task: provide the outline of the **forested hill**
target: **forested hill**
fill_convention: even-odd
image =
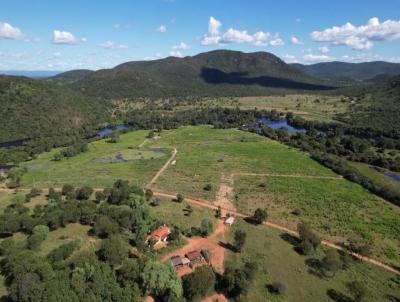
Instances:
[[[338,62],[327,62],[308,65],[296,64],[292,64],[292,66],[312,76],[328,80],[352,80],[359,81],[370,80],[378,77],[387,76],[394,76],[400,74],[400,63],[394,63],[378,61],[373,62],[354,63]]]
[[[81,79],[89,75],[94,72],[94,71],[86,69],[76,69],[78,70],[73,70],[64,72],[56,75],[50,78],[49,81],[53,82],[72,83]]]
[[[37,137],[52,136],[75,129],[81,129],[87,127],[91,127],[104,119],[106,112],[106,103],[100,99],[88,97],[64,87],[60,87],[42,80],[36,80],[22,77],[4,76],[0,76],[0,119],[1,123],[0,132],[0,142]]]
[[[111,69],[101,70],[89,74],[71,84],[71,87],[89,95],[102,96],[109,98],[132,97],[205,96],[230,95],[238,96],[247,95],[264,95],[276,92],[291,91],[310,91],[330,89],[326,84],[287,64],[277,57],[267,52],[245,53],[236,51],[218,50],[199,54],[195,56],[182,58],[170,57],[161,60],[128,62]]]
[[[338,116],[338,118],[345,122],[356,126],[369,127],[386,131],[395,131],[400,133],[400,75],[391,78],[386,81],[357,88],[351,93],[356,97],[355,103],[347,113]]]

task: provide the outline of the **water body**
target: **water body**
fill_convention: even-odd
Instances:
[[[116,128],[109,127],[103,128],[98,131],[98,136],[100,136],[100,138],[104,138],[112,134],[113,132],[118,131],[122,131],[129,128],[127,127],[129,126],[122,124],[120,124],[115,127]]]
[[[400,175],[390,171],[386,171],[385,173],[384,171],[384,175],[388,177],[389,177],[397,182],[400,182]]]
[[[263,117],[261,120],[263,124],[273,129],[277,129],[284,128],[288,130],[288,132],[293,133],[305,133],[306,131],[306,129],[296,128],[288,124],[287,120],[285,118],[277,120],[273,120]]]

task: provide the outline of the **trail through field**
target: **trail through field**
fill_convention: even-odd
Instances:
[[[177,153],[178,152],[176,148],[174,148],[171,156],[168,160],[155,175],[147,185],[148,188],[150,188],[157,180],[168,167],[171,163],[174,159],[175,160]]]
[[[343,247],[331,242],[324,240],[322,240],[321,244],[334,249],[347,252],[354,257],[365,262],[372,264],[381,268],[387,271],[400,275],[400,271],[378,260],[363,256],[357,253],[347,251]],[[205,200],[197,199],[189,197],[185,197],[185,201],[194,205],[216,210],[218,207]],[[281,231],[289,234],[293,236],[298,237],[299,235],[297,231],[288,228],[271,222],[262,223],[267,226]],[[235,211],[220,207],[226,213],[238,217],[244,218],[248,218],[249,216],[245,214]],[[170,198],[175,198],[176,194],[168,192],[159,191],[155,191],[154,194],[156,196]]]
[[[144,143],[145,145],[148,141],[148,139],[145,139],[139,146],[138,144],[138,148],[140,148],[144,146]]]
[[[222,173],[221,175],[220,186],[215,198],[214,204],[223,208],[229,209],[233,211],[236,211],[236,207],[234,205],[231,201],[233,197],[233,179],[232,175],[227,176],[226,174]]]
[[[210,258],[210,262],[213,268],[219,273],[223,273],[224,269],[225,249],[226,251],[225,233],[229,227],[225,225],[223,220],[219,220],[214,231],[211,235],[205,238],[201,237],[189,238],[188,243],[184,246],[176,250],[170,252],[164,255],[162,259],[164,261],[168,261],[172,257],[177,255],[182,256],[192,251],[199,251],[203,249],[209,250],[211,256]],[[192,270],[188,268],[178,269],[178,275],[182,276],[191,272]]]

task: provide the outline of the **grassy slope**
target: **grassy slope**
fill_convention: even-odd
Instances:
[[[248,288],[248,294],[244,297],[243,301],[259,302],[264,301],[301,301],[316,302],[333,301],[327,294],[327,290],[332,289],[348,296],[345,285],[348,282],[357,279],[363,282],[368,289],[368,296],[366,301],[388,301],[388,295],[399,296],[400,291],[394,280],[395,276],[382,270],[363,263],[353,263],[349,269],[338,272],[334,278],[321,278],[309,272],[310,268],[305,263],[306,257],[300,255],[294,250],[292,245],[280,237],[278,231],[260,226],[256,227],[239,220],[233,227],[230,237],[231,243],[233,239],[233,234],[236,229],[241,229],[247,232],[246,243],[241,254],[236,254],[228,250],[226,262],[226,266],[240,266],[243,260],[256,261],[258,270],[255,280]],[[276,281],[280,281],[285,283],[287,287],[287,293],[280,297],[268,293],[266,286]],[[321,259],[323,254],[320,250],[314,257]]]
[[[77,185],[90,185],[95,187],[110,186],[117,179],[126,179],[141,185],[150,179],[153,174],[160,168],[170,155],[168,153],[161,157],[153,158],[137,159],[125,162],[101,162],[102,158],[115,155],[118,151],[127,152],[136,152],[128,147],[136,148],[145,140],[146,131],[136,131],[121,135],[121,141],[115,144],[109,143],[104,140],[97,141],[89,144],[89,151],[78,155],[69,159],[64,159],[58,162],[52,161],[53,155],[60,151],[57,149],[39,155],[37,159],[23,164],[28,168],[28,172],[23,179],[23,186],[32,187],[32,186],[39,187],[61,186],[66,183]],[[147,150],[145,146],[140,150]]]

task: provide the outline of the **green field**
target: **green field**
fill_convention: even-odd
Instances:
[[[177,147],[178,151],[175,165],[169,167],[156,183],[155,187],[173,192],[178,192],[192,196],[214,200],[215,194],[218,189],[222,172],[227,175],[238,172],[267,173],[296,174],[304,174],[318,176],[336,176],[333,172],[312,160],[306,155],[276,142],[254,134],[233,129],[224,130],[218,129],[213,129],[209,126],[198,126],[194,127],[182,127],[176,130],[163,132],[160,139],[153,142],[153,146],[163,147],[164,146]],[[212,184],[212,188],[209,192],[203,189],[207,183]]]
[[[23,164],[28,169],[28,173],[23,177],[23,186],[28,187],[60,187],[64,184],[68,183],[76,186],[89,185],[95,187],[100,187],[111,186],[116,179],[125,179],[137,184],[142,185],[151,178],[167,159],[170,155],[171,150],[165,149],[161,150],[149,149],[145,145],[141,148],[138,147],[145,139],[147,131],[136,131],[120,135],[121,140],[117,144],[109,143],[105,140],[100,140],[89,144],[89,151],[68,159],[65,158],[60,161],[53,161],[53,156],[61,150],[56,149],[38,156],[38,158]],[[120,159],[115,157],[121,155]]]
[[[239,210],[245,213],[253,213],[257,207],[267,208],[270,215],[270,220],[296,228],[298,221],[305,221],[320,233],[334,241],[344,242],[349,238],[359,239],[372,245],[374,255],[388,262],[396,265],[400,264],[400,257],[390,252],[394,250],[400,255],[400,243],[398,235],[400,231],[400,209],[368,192],[360,186],[346,180],[330,180],[275,177],[243,176],[235,178],[235,204]],[[302,214],[298,216],[291,214],[296,209],[301,209]]]
[[[240,267],[244,261],[256,261],[258,269],[254,280],[247,289],[247,294],[243,297],[243,301],[259,302],[264,301],[286,301],[291,302],[304,301],[311,302],[350,301],[354,300],[335,300],[328,296],[328,290],[333,290],[340,294],[351,297],[346,288],[346,283],[355,280],[361,281],[368,290],[367,301],[373,302],[394,301],[389,298],[399,296],[398,278],[394,275],[367,264],[352,261],[348,269],[339,271],[334,277],[322,277],[306,263],[307,257],[299,255],[294,249],[293,245],[280,237],[280,232],[263,226],[254,226],[239,220],[232,228],[230,239],[233,243],[233,232],[238,229],[244,230],[247,234],[246,243],[241,253],[234,253],[228,249],[225,262],[227,267]],[[279,296],[268,292],[267,285],[277,281],[285,283],[287,290],[286,294]],[[324,253],[320,250],[310,258],[322,259]]]

